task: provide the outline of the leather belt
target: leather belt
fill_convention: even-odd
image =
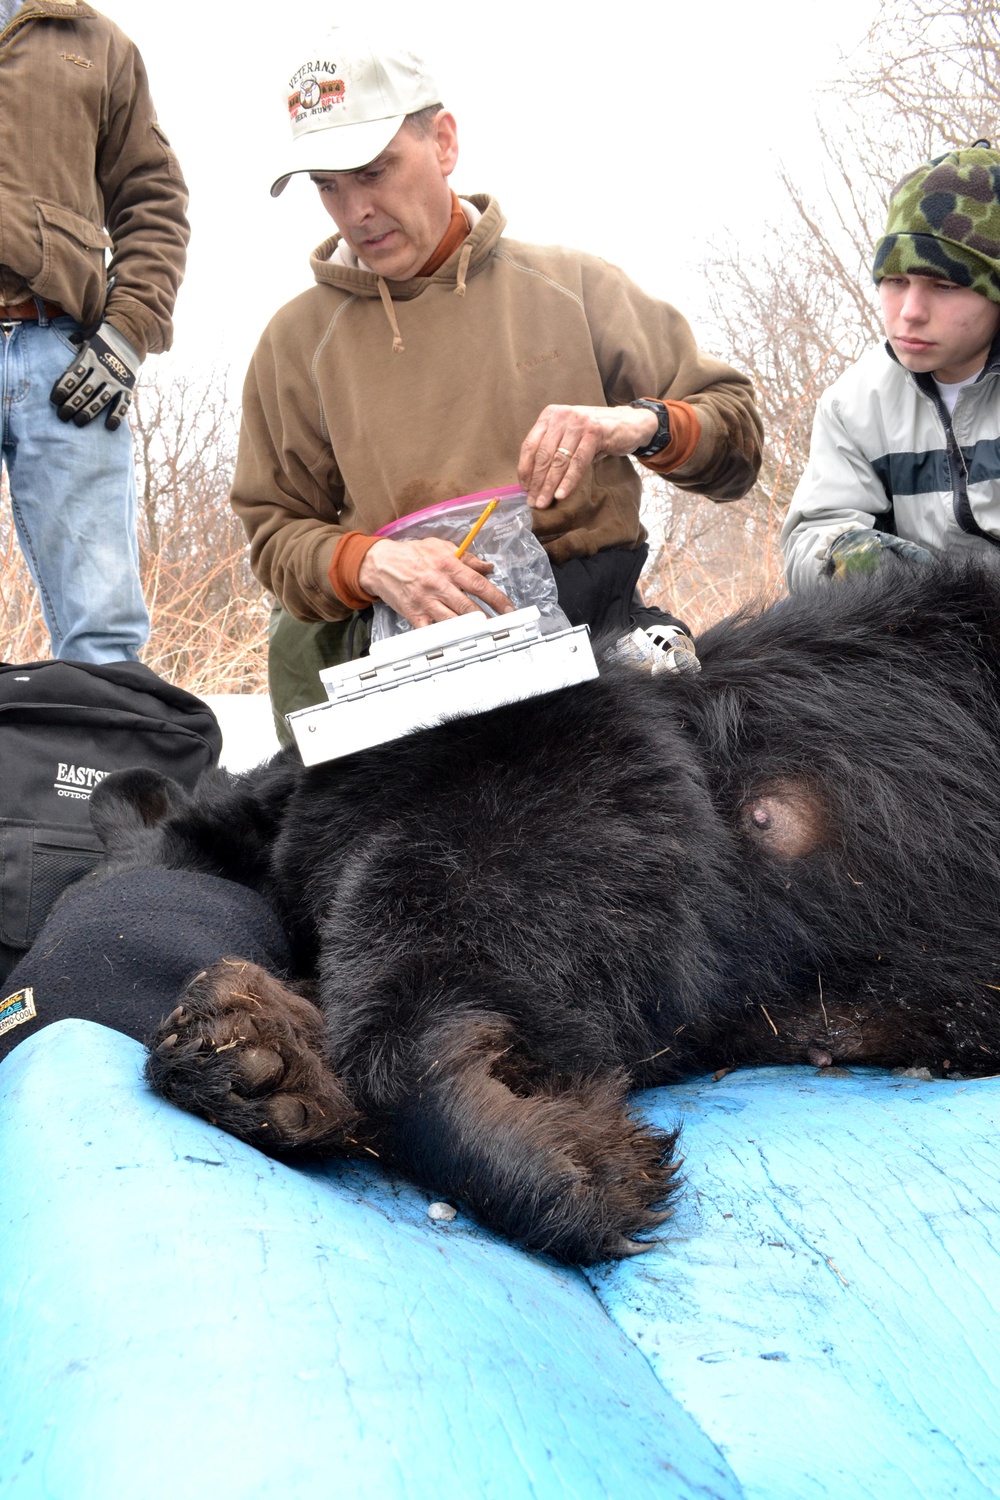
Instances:
[[[34,299],[28,299],[15,304],[8,304],[0,303],[0,323],[8,322],[31,321],[37,320],[39,316],[38,306]],[[46,318],[52,318],[65,315],[65,310],[61,305],[43,300],[42,304]]]

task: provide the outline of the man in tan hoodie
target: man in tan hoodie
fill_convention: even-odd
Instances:
[[[722,500],[741,497],[754,482],[760,461],[761,429],[748,379],[698,350],[687,322],[672,308],[647,296],[615,267],[578,251],[521,244],[503,237],[504,217],[488,195],[457,199],[447,182],[458,157],[457,129],[422,61],[409,51],[336,29],[293,70],[286,92],[293,134],[287,167],[271,188],[276,196],[296,173],[310,176],[339,231],[312,255],[315,286],[278,311],[260,341],[248,374],[232,503],[249,533],[253,571],[283,606],[271,622],[271,690],[277,716],[323,697],[315,669],[364,650],[363,614],[375,599],[383,599],[416,626],[486,606],[504,612],[512,605],[488,579],[488,565],[440,540],[392,541],[373,534],[388,521],[452,497],[521,481],[534,512],[534,529],[553,566],[562,606],[572,622],[620,632],[641,605],[635,590],[647,549],[639,514],[641,483],[631,457],[683,487]]]
[[[138,571],[136,484],[127,413],[138,369],[146,354],[170,347],[172,309],[184,268],[188,233],[185,185],[166,138],[157,123],[141,58],[134,45],[111,21],[80,0],[0,0],[0,394],[3,398],[2,445],[19,541],[37,586],[55,657],[101,663],[136,658],[150,631]]]

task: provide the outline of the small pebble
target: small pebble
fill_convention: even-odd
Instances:
[[[451,1204],[441,1201],[430,1203],[427,1212],[431,1219],[438,1222],[452,1222],[457,1216],[458,1210]]]
[[[932,1081],[932,1075],[927,1067],[911,1067],[904,1069],[897,1068],[892,1070],[893,1075],[916,1080],[929,1082]]]

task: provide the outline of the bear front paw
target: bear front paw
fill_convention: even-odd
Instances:
[[[358,1113],[324,1058],[324,1019],[318,1008],[257,965],[236,958],[219,961],[193,979],[152,1040],[145,1073],[150,1084],[166,1098],[260,1148],[278,1152],[300,1147],[349,1149]]]

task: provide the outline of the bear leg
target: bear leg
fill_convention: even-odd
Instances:
[[[515,1053],[513,1024],[503,1018],[480,1015],[446,1022],[424,1037],[420,1050],[426,1060],[411,1096],[392,1112],[390,1136],[394,1159],[434,1192],[462,1200],[481,1221],[527,1248],[572,1264],[589,1264],[639,1253],[651,1244],[634,1236],[657,1228],[669,1214],[662,1207],[676,1187],[675,1134],[653,1130],[631,1115],[626,1107],[627,1077],[619,1071],[584,1079],[537,1081]]]

